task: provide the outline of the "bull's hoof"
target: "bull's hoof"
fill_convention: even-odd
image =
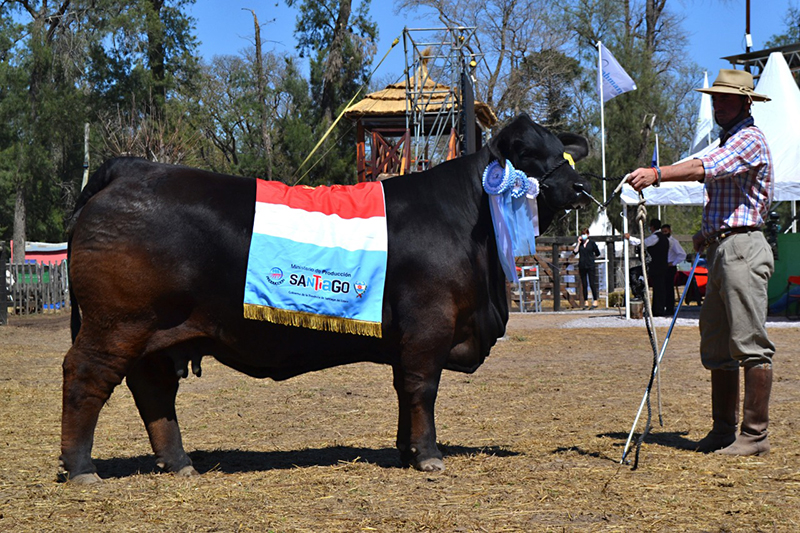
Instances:
[[[439,458],[434,457],[420,461],[415,464],[415,468],[420,471],[427,472],[440,472],[445,470],[445,466],[443,460]]]
[[[89,485],[97,483],[102,483],[102,479],[98,475],[97,473],[86,473],[67,478],[70,483],[82,485]]]
[[[200,475],[192,465],[187,465],[175,473],[176,476],[181,477],[188,477],[196,476]]]

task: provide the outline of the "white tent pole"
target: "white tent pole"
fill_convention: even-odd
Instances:
[[[624,274],[625,284],[625,299],[626,319],[631,319],[630,306],[630,288],[629,243],[628,239],[623,239]],[[627,204],[622,201],[623,211],[623,234],[629,234]]]
[[[598,63],[600,100],[601,128],[601,154],[602,166],[603,188],[603,203],[605,204],[607,200],[606,184],[605,180],[606,176],[605,145],[604,114],[603,80],[602,71],[602,60],[601,41],[598,41],[597,45],[598,51]]]
[[[792,215],[793,219],[791,229],[792,229],[792,233],[796,233],[797,231],[797,223],[796,219],[797,211],[797,202],[793,200],[791,203],[792,207]]]
[[[658,133],[655,133],[655,143],[656,149],[655,147],[656,159],[656,165],[660,167],[660,159],[659,138]],[[658,205],[657,210],[657,215],[659,220],[663,221],[662,216],[661,205]]]

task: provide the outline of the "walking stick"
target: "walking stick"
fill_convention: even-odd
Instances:
[[[660,363],[663,357],[678,315],[694,276],[700,257],[700,253],[696,253],[695,258],[685,286],[678,305],[675,311],[665,339],[653,369],[653,376],[657,375]],[[620,463],[624,464],[626,458],[630,448],[630,444],[636,427],[647,399],[650,393],[652,385],[652,378],[645,392],[625,445]]]

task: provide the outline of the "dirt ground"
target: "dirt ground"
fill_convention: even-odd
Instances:
[[[126,386],[119,386],[100,416],[93,455],[104,484],[86,487],[55,481],[59,451],[61,360],[70,343],[66,316],[14,319],[0,330],[0,531],[384,531],[800,531],[800,361],[797,357],[798,328],[769,329],[777,348],[771,419],[772,454],[765,458],[733,458],[689,452],[684,447],[703,436],[710,426],[709,377],[699,364],[697,327],[676,327],[662,367],[663,428],[657,424],[642,448],[638,470],[620,464],[622,450],[650,374],[652,356],[644,327],[591,328],[591,318],[604,313],[512,315],[507,337],[498,343],[487,362],[473,375],[445,372],[437,404],[438,436],[448,470],[441,474],[427,474],[400,467],[394,444],[396,405],[389,367],[360,364],[309,374],[281,383],[251,379],[206,358],[202,377],[183,380],[177,402],[185,445],[202,476],[187,479],[156,473],[147,437]],[[563,328],[578,315],[587,320],[588,328]]]

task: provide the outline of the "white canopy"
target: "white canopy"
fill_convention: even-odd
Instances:
[[[693,140],[691,149],[692,153],[699,152],[713,141],[714,118],[713,113],[711,95],[706,93],[702,93],[701,98],[695,131],[695,135]],[[704,71],[704,79],[703,88],[709,88],[708,79],[708,73]]]
[[[753,102],[752,113],[756,124],[765,134],[772,154],[775,180],[774,201],[800,200],[800,143],[797,142],[795,129],[800,122],[800,90],[794,80],[784,57],[780,52],[773,52],[770,56],[755,89],[756,93],[765,94],[771,98],[771,102]],[[643,191],[648,205],[703,205],[703,184],[696,182],[668,182],[657,188],[649,187]],[[624,202],[629,205],[638,203],[638,195],[627,183],[623,188],[621,197]],[[709,146],[685,159],[697,157],[716,147],[718,143],[718,139]]]

